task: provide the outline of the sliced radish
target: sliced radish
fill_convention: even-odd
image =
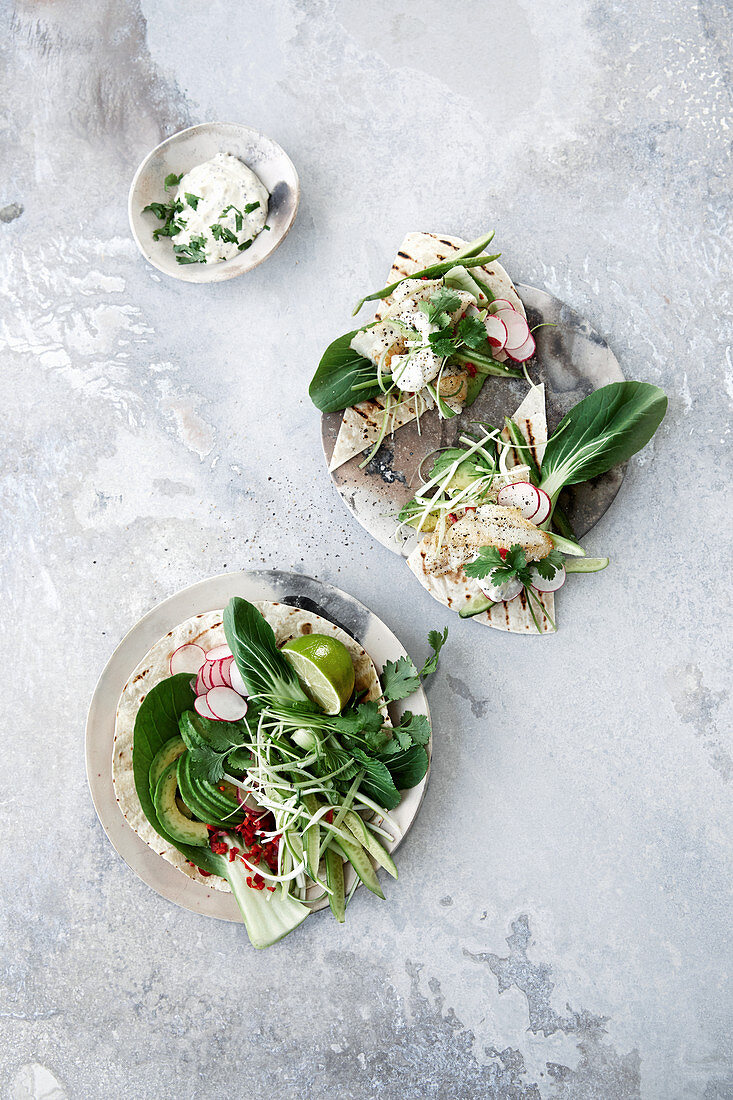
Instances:
[[[530,334],[528,325],[525,319],[514,309],[503,308],[496,312],[495,316],[499,317],[505,324],[507,328],[507,338],[505,349],[510,353],[525,344]]]
[[[506,342],[508,334],[506,325],[500,317],[489,314],[484,321],[488,341],[494,350],[502,350]]]
[[[222,686],[211,689],[206,696],[206,701],[214,716],[220,720],[234,722],[244,717],[247,711],[247,701],[231,688]]]
[[[523,362],[530,358],[536,352],[536,344],[533,335],[530,333],[527,339],[518,349],[507,349],[508,354],[515,362]]]
[[[171,675],[175,675],[180,673],[197,674],[205,661],[204,649],[196,644],[189,643],[181,646],[174,651],[170,658],[169,665]]]
[[[537,510],[531,518],[532,523],[538,526],[546,521],[550,516],[552,512],[552,501],[548,494],[543,489],[539,488],[537,490],[540,502]]]
[[[561,565],[556,571],[552,578],[546,579],[540,576],[535,565],[531,569],[532,577],[531,583],[533,588],[540,592],[553,592],[558,590],[565,583],[566,575],[565,565]]]
[[[197,676],[195,684],[195,691],[197,696],[204,696],[209,689],[208,685],[203,681],[202,671],[200,671]]]
[[[493,315],[500,310],[506,308],[510,309],[515,312],[517,312],[513,303],[507,299],[498,298],[490,303],[489,310]]]
[[[220,670],[220,674],[224,682],[223,686],[231,687],[231,673],[230,671],[234,663],[234,659],[232,655],[224,658],[219,661]]]
[[[491,600],[496,603],[501,602],[508,602],[517,597],[523,588],[523,584],[519,579],[515,577],[498,586],[491,583],[490,576],[485,578],[478,579],[477,583],[482,592]]]
[[[227,686],[224,681],[220,673],[219,662],[211,662],[209,676],[210,684],[210,690],[216,687],[222,687]]]
[[[248,691],[237,666],[235,661],[233,661],[229,669],[230,685],[232,689],[240,695],[244,697],[248,697]]]
[[[529,482],[515,482],[502,487],[497,494],[497,503],[502,506],[519,508],[525,519],[532,520],[539,508],[541,503],[540,492],[537,488]]]
[[[199,715],[210,720],[215,721],[219,720],[215,714],[211,711],[206,698],[204,695],[197,697],[194,703],[194,708]]]
[[[227,644],[222,644],[206,652],[206,661],[214,661],[232,656],[232,652]]]
[[[209,690],[214,686],[212,676],[213,667],[212,663],[207,661],[202,667],[199,674],[205,691]]]

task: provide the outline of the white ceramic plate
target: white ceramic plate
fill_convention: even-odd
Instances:
[[[299,607],[324,616],[354,637],[372,657],[380,673],[386,660],[397,660],[407,653],[391,630],[359,601],[330,585],[300,574],[263,571],[226,573],[203,581],[170,596],[143,617],[121,641],[102,672],[91,702],[86,726],[86,763],[88,780],[96,812],[113,847],[138,876],[161,896],[191,911],[239,923],[242,918],[232,895],[218,891],[191,880],[150,849],[131,828],[117,806],[111,771],[116,711],[121,693],[132,671],[154,643],[182,621],[194,615],[223,608],[231,597],[237,595],[253,601],[266,600]],[[406,792],[398,808],[390,814],[400,828],[400,836],[390,848],[394,852],[417,816],[428,782],[428,774],[418,786]],[[389,707],[395,722],[406,708],[429,717],[427,700],[422,689],[408,699]]]
[[[281,244],[293,224],[298,209],[300,190],[297,172],[289,157],[275,141],[255,129],[232,123],[215,122],[196,125],[172,135],[149,153],[136,171],[129,193],[128,212],[132,233],[143,256],[160,271],[177,279],[194,283],[217,282],[237,276],[259,265]],[[179,174],[215,157],[219,152],[237,156],[258,176],[270,194],[267,222],[271,230],[259,233],[250,248],[230,260],[212,264],[193,264],[181,265],[177,263],[170,238],[153,239],[153,232],[160,224],[153,214],[141,212],[153,201],[164,202],[171,198],[164,190],[164,180],[171,173]]]

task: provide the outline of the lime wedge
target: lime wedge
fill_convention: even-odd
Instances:
[[[354,688],[355,674],[350,654],[345,645],[337,639],[326,635],[314,633],[300,636],[286,643],[282,648],[282,653],[294,669],[307,696],[328,715],[338,715],[351,696]]]

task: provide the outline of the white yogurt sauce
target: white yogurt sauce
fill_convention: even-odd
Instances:
[[[179,183],[176,199],[183,207],[175,220],[184,227],[171,240],[176,247],[194,245],[195,254],[203,249],[206,263],[215,263],[230,259],[246,249],[265,226],[268,210],[269,194],[257,175],[235,156],[220,153],[210,160],[195,167],[183,176]],[[200,238],[205,242],[201,247]]]

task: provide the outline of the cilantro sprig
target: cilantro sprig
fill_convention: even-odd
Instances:
[[[489,578],[492,584],[498,588],[514,579],[520,580],[527,597],[527,603],[538,631],[540,630],[533,605],[533,601],[537,604],[542,614],[546,616],[554,628],[555,624],[533,589],[532,582],[534,569],[545,579],[551,579],[563,564],[562,554],[554,547],[545,558],[528,564],[524,549],[518,544],[513,544],[509,550],[488,546],[480,546],[477,558],[463,566],[466,575],[475,579]]]
[[[487,340],[486,332],[481,318],[476,316],[463,316],[455,327],[450,315],[461,306],[461,297],[457,292],[445,286],[441,286],[428,300],[420,303],[419,308],[427,317],[430,324],[436,326],[436,330],[429,334],[428,341],[434,353],[441,358],[448,358],[462,347],[477,350],[485,345]]]

